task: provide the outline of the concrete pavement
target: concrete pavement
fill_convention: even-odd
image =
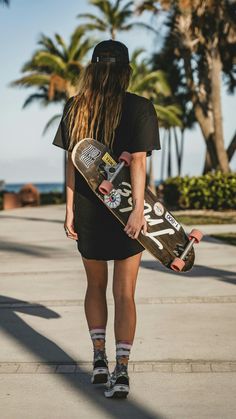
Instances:
[[[75,242],[66,238],[63,227],[65,209],[64,205],[22,208],[0,212],[0,256],[1,260],[0,277],[1,296],[0,301],[1,316],[0,377],[0,414],[3,419],[51,419],[53,410],[53,417],[66,419],[94,417],[119,418],[236,418],[235,392],[236,388],[236,291],[236,248],[206,236],[196,251],[196,264],[191,272],[184,274],[167,271],[147,252],[143,253],[136,289],[137,317],[136,335],[130,358],[131,393],[126,401],[113,401],[104,399],[102,386],[93,387],[90,383],[90,376],[92,351],[83,306],[86,281],[83,265]],[[112,276],[113,262],[109,262],[108,306],[109,318],[107,328],[107,354],[112,369],[115,357],[113,322]],[[198,226],[204,232],[233,231],[236,227],[217,226]]]

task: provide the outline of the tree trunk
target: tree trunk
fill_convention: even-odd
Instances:
[[[176,127],[173,127],[175,143],[176,154],[177,166],[177,172],[178,176],[180,176],[181,164],[181,151],[179,147],[178,140],[177,132],[176,131]]]
[[[212,169],[212,165],[210,155],[208,150],[206,149],[205,161],[203,170],[203,174],[205,174],[211,171]]]
[[[65,204],[66,201],[66,168],[67,156],[67,152],[65,149],[64,153],[63,164],[63,186],[62,199]]]
[[[166,140],[167,130],[164,131],[164,132],[162,144],[161,162],[161,168],[160,179],[162,183],[164,179],[165,160],[166,143]]]
[[[150,156],[149,173],[148,179],[149,181],[149,187],[154,194],[156,194],[156,190],[154,177],[153,172],[153,155]]]
[[[180,160],[179,173],[181,176],[182,165],[183,161],[184,147],[184,129],[181,129],[181,139],[180,154]]]
[[[224,146],[224,140],[222,119],[221,98],[221,70],[222,66],[220,57],[219,52],[217,47],[211,49],[211,72],[210,70],[211,84],[212,108],[213,113],[214,135],[215,146],[220,169],[223,173],[227,173],[230,171],[227,153]]]
[[[116,32],[113,26],[110,31],[112,41],[113,40],[115,40],[116,36]]]
[[[236,150],[236,132],[235,132],[233,137],[227,149],[227,154],[229,162],[230,162]]]
[[[198,122],[202,132],[206,144],[208,155],[208,171],[212,169],[217,169],[219,163],[216,151],[214,139],[213,117],[212,112],[208,110],[208,115],[207,117],[205,116],[201,107],[198,103],[197,103],[194,109],[196,118]]]
[[[168,133],[168,154],[167,171],[167,176],[170,177],[171,177],[172,173],[171,158],[171,131],[169,128]]]
[[[191,62],[191,50],[184,49],[183,53],[185,73],[186,75],[186,82],[190,93],[196,119],[198,122],[204,138],[208,152],[209,162],[210,160],[211,167],[216,169],[218,164],[218,160],[216,154],[213,138],[214,133],[213,118],[212,111],[208,110],[207,116],[204,114],[201,103],[201,98],[198,94],[198,89],[194,81],[193,76],[193,72]],[[208,102],[208,109],[210,109],[210,105]]]

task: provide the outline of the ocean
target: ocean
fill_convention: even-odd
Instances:
[[[63,183],[42,183],[32,182],[32,183],[39,191],[41,193],[60,192],[61,194],[63,191]],[[14,192],[18,193],[22,186],[23,186],[28,182],[23,182],[25,183],[8,183],[4,184],[0,190],[3,191]]]
[[[37,183],[32,182],[33,185],[38,189],[40,193],[44,193],[57,192],[62,193],[63,191],[63,183],[58,182],[54,183]],[[25,183],[6,183],[2,185],[0,185],[0,191],[4,191],[13,192],[17,193],[27,182],[23,182]],[[159,181],[155,181],[156,187],[161,182]]]

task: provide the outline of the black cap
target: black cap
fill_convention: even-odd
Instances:
[[[91,62],[95,63],[96,62],[108,62],[129,63],[129,57],[128,48],[122,43],[118,41],[111,40],[107,40],[99,43],[95,46],[92,56]]]

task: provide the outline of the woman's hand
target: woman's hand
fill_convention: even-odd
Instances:
[[[142,212],[139,211],[134,209],[131,213],[129,217],[126,225],[124,229],[128,236],[134,239],[137,239],[141,229],[143,228],[143,233],[146,234],[147,230],[147,223],[142,210]]]
[[[74,229],[74,214],[73,210],[68,211],[67,209],[64,225],[64,228],[66,232],[68,238],[70,238],[74,240],[78,240],[78,236]]]

